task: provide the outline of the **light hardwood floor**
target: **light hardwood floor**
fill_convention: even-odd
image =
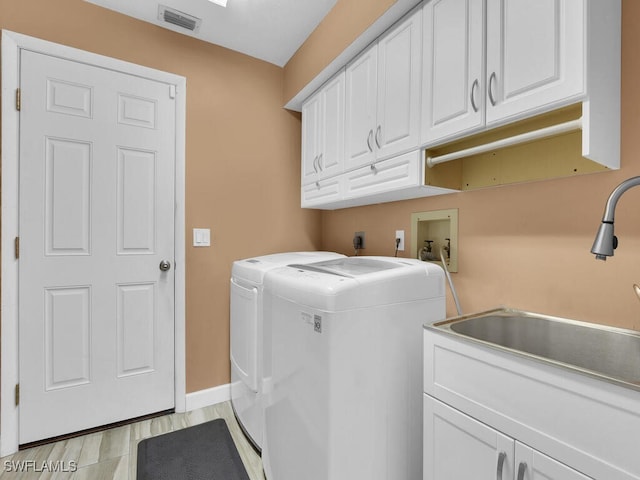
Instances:
[[[242,433],[233,413],[230,402],[225,402],[190,412],[171,414],[108,430],[20,451],[13,455],[0,459],[0,480],[47,480],[51,479],[88,480],[136,480],[137,444],[143,439],[219,418],[225,419],[248,474],[251,480],[264,480],[261,460]],[[60,469],[70,470],[77,466],[76,472],[50,472],[45,465],[56,466],[57,461]],[[24,471],[15,471],[21,467]]]

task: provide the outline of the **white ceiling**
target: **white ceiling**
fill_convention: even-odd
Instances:
[[[336,3],[336,0],[228,0],[226,8],[205,0],[85,0],[91,3],[110,9],[141,20],[255,57],[283,67],[291,57]],[[158,8],[160,4],[202,19],[198,32],[192,32],[166,23],[158,19]]]

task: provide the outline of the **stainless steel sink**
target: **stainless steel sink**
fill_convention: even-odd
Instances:
[[[537,314],[510,309],[498,309],[473,315],[464,316],[437,323],[427,327],[447,332],[494,347],[558,365],[638,389],[640,389],[640,333],[633,331]]]

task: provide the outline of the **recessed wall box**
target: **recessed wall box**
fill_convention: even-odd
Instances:
[[[458,272],[458,209],[443,210],[413,213],[411,219],[412,230],[411,231],[411,255],[416,258],[420,258],[420,250],[430,244],[432,256],[440,263],[440,249],[443,249],[444,255],[448,270],[451,272]]]

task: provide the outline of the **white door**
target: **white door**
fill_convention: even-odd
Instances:
[[[484,22],[483,1],[453,0],[433,0],[424,6],[424,59],[423,70],[424,74],[422,143],[433,145],[458,134],[481,128],[484,124],[484,108],[485,86],[483,70],[484,66]]]
[[[343,172],[345,115],[345,73],[341,72],[324,87],[321,94],[322,100],[321,144],[321,148],[319,160],[319,165],[321,173],[319,178],[328,178]]]
[[[414,13],[378,41],[377,123],[374,135],[374,142],[377,148],[376,159],[380,160],[419,147],[421,104],[420,106],[422,46],[422,14],[421,10]]]
[[[344,164],[345,94],[345,74],[342,70],[337,76],[333,78],[302,105],[302,187],[322,179],[329,178],[342,173]]]
[[[19,348],[20,403],[19,410],[19,440],[22,444],[167,409],[174,407],[174,207],[175,107],[169,85],[118,72],[23,50],[21,54],[20,173]],[[171,269],[162,272],[158,265],[165,260],[171,263]]]
[[[377,45],[374,45],[346,67],[345,148],[345,170],[371,163],[375,158],[375,151],[374,138],[376,126],[377,66]]]
[[[500,122],[528,111],[547,111],[559,103],[567,104],[574,98],[579,98],[584,92],[584,61],[586,49],[584,31],[586,2],[582,0],[487,0],[487,100],[486,123]]]
[[[427,395],[424,395],[424,465],[423,470],[424,480],[461,480],[472,479],[477,480],[514,479],[514,440]]]
[[[319,168],[318,163],[322,129],[321,118],[321,93],[319,92],[305,102],[302,108],[302,184],[304,185],[316,181],[319,175]]]
[[[590,478],[547,456],[519,442],[515,442],[515,458],[516,480],[589,480]]]

